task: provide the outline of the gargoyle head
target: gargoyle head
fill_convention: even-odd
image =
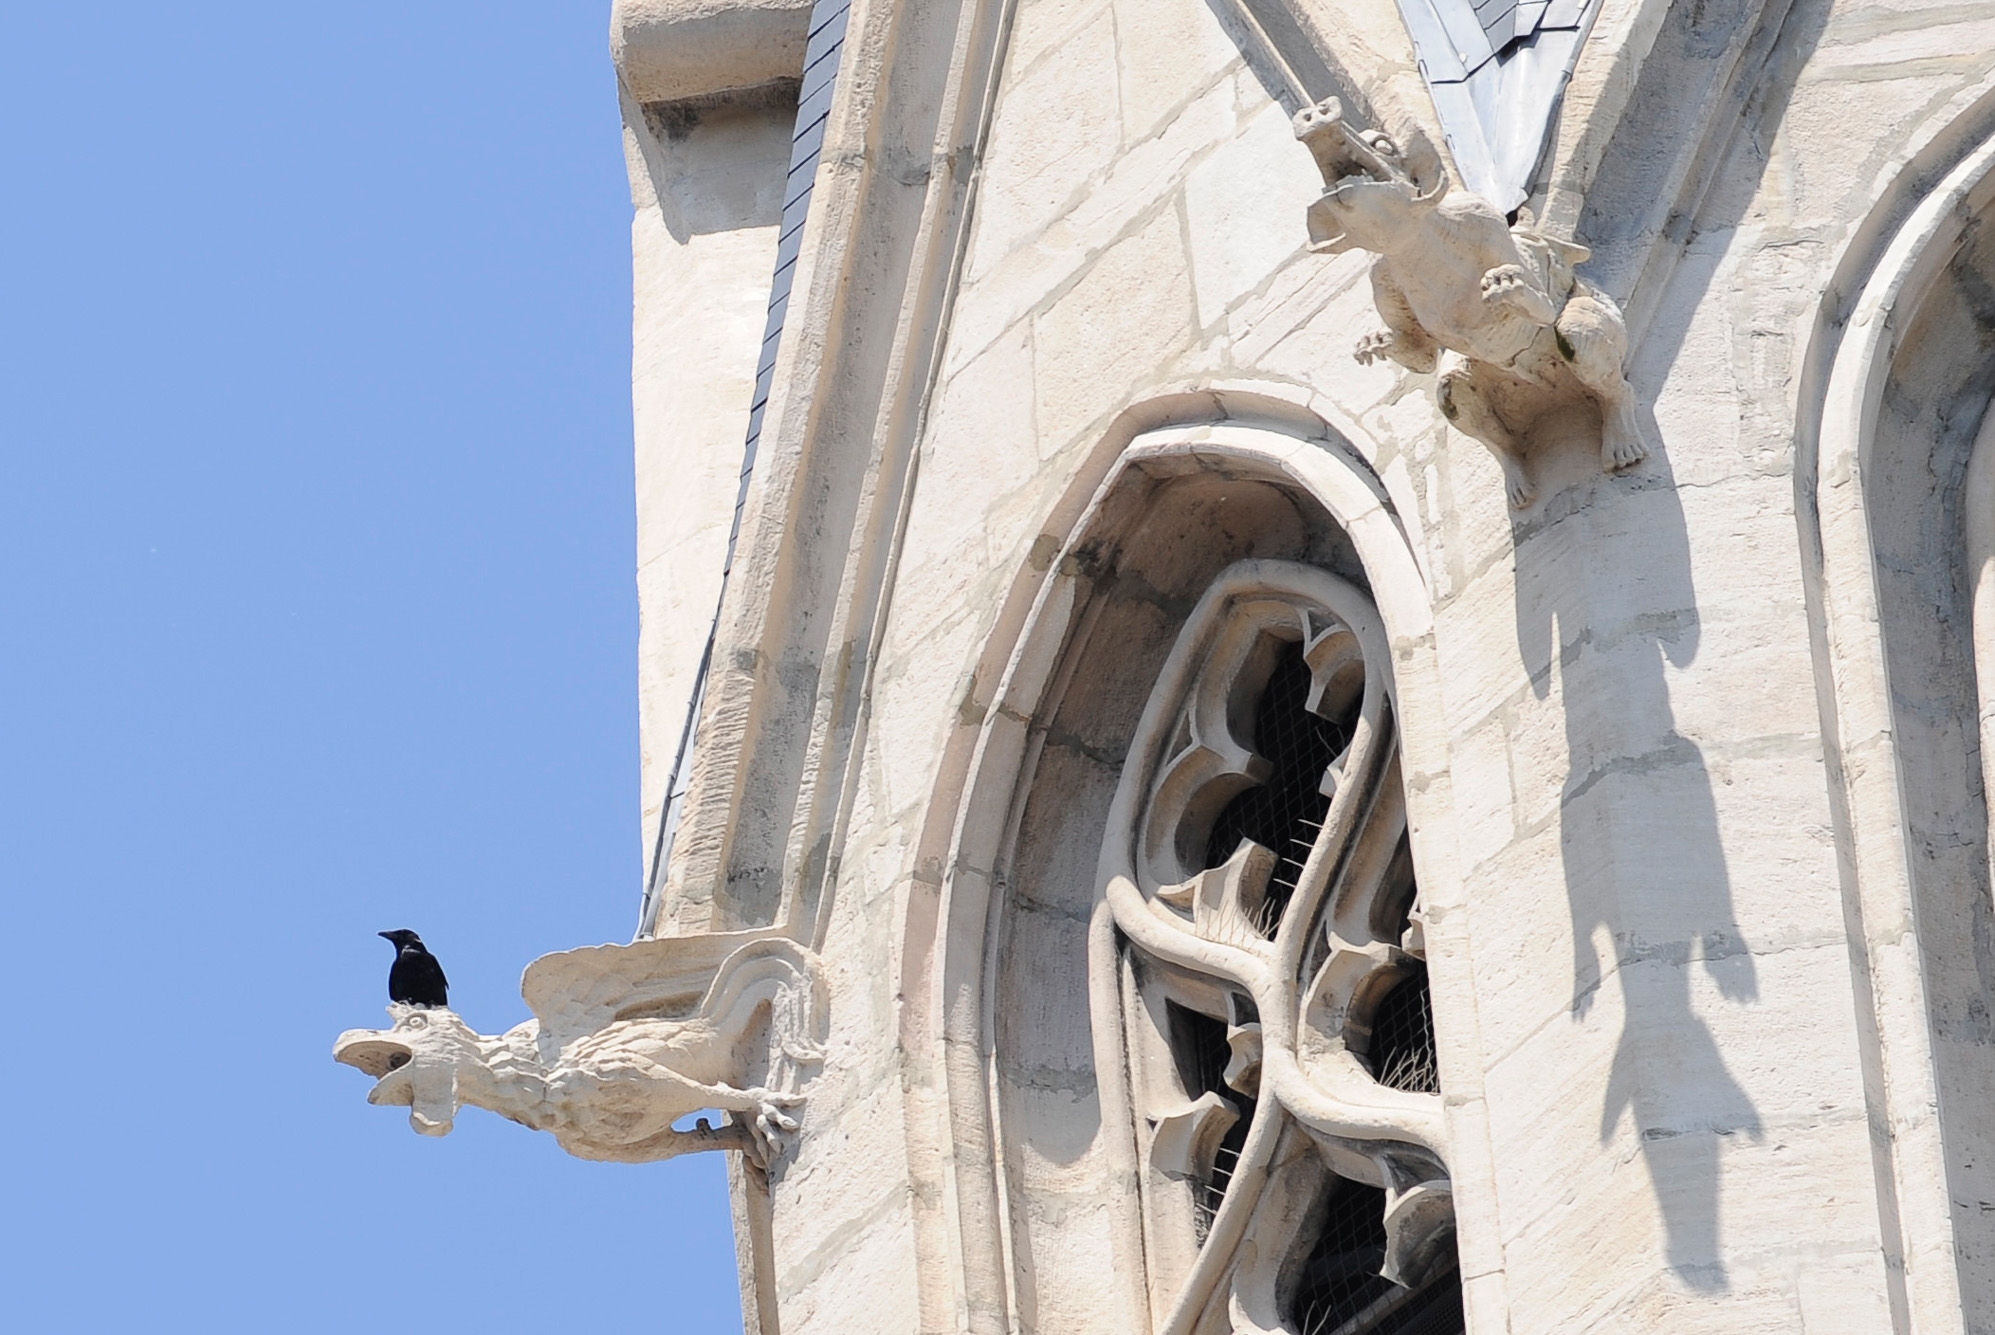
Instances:
[[[1412,214],[1435,205],[1449,189],[1446,170],[1438,151],[1419,126],[1408,123],[1397,139],[1378,130],[1359,129],[1346,120],[1339,99],[1331,98],[1300,111],[1294,119],[1295,135],[1309,148],[1323,178],[1326,192],[1307,212],[1311,251],[1335,254],[1354,247],[1381,252],[1406,233]]]
[[[420,1134],[439,1136],[450,1133],[459,1102],[458,1084],[461,1071],[484,1068],[487,1058],[479,1036],[452,1011],[396,1004],[388,1008],[396,1023],[388,1030],[355,1029],[342,1033],[334,1045],[334,1059],[363,1071],[378,1081],[367,1097],[371,1105],[411,1107],[410,1124]]]

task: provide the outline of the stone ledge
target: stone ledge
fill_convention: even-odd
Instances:
[[[624,87],[640,103],[677,102],[798,78],[803,68],[813,0],[615,0],[611,21],[611,53]]]

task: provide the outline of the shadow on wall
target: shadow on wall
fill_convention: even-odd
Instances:
[[[1631,1118],[1664,1225],[1668,1265],[1693,1289],[1722,1292],[1730,1286],[1721,1257],[1719,1185],[1725,1137],[1762,1134],[1757,1111],[1728,1069],[1709,1026],[1692,1005],[1695,970],[1704,969],[1725,1001],[1741,1005],[1758,998],[1753,957],[1736,918],[1709,770],[1700,748],[1676,729],[1664,666],[1687,667],[1698,651],[1699,623],[1683,514],[1666,458],[1656,458],[1631,485],[1596,479],[1552,494],[1541,513],[1514,520],[1518,645],[1526,664],[1543,664],[1533,683],[1540,700],[1559,694],[1568,760],[1559,807],[1561,852],[1575,943],[1573,1019],[1584,1020],[1604,986],[1619,983],[1626,1013],[1607,1077],[1599,1127],[1603,1145]],[[1570,419],[1540,427],[1576,470],[1590,468],[1597,437],[1591,423]],[[1603,959],[1598,937],[1602,928],[1611,940],[1612,959]]]
[[[1607,1077],[1599,1126],[1603,1144],[1631,1119],[1665,1230],[1667,1263],[1688,1287],[1713,1293],[1730,1289],[1721,1253],[1720,1180],[1728,1136],[1763,1137],[1759,1113],[1727,1067],[1710,1028],[1692,1004],[1697,969],[1707,972],[1721,1005],[1745,1005],[1759,997],[1754,959],[1737,919],[1708,766],[1701,749],[1677,730],[1665,674],[1695,660],[1701,631],[1685,522],[1669,456],[1672,447],[1651,415],[1645,425],[1662,448],[1628,478],[1606,482],[1594,470],[1591,424],[1542,422],[1548,453],[1540,510],[1514,520],[1518,644],[1525,664],[1544,664],[1534,682],[1541,700],[1557,689],[1563,706],[1567,763],[1559,810],[1562,860],[1575,942],[1573,1019],[1584,1020],[1611,977],[1619,982],[1625,1014]],[[1578,233],[1596,252],[1587,274],[1623,300],[1639,278],[1661,283],[1660,300],[1630,327],[1638,348],[1629,370],[1646,409],[1669,375],[1728,238],[1759,194],[1773,134],[1829,16],[1824,0],[1797,0],[1788,7],[1673,6],[1588,196]],[[1694,155],[1674,208],[1691,219],[1656,236],[1656,184],[1687,147]],[[1734,73],[1725,76],[1726,50],[1746,21],[1761,29]],[[1705,120],[1702,103],[1737,97],[1739,109]],[[1601,959],[1600,929],[1612,940],[1612,960]]]

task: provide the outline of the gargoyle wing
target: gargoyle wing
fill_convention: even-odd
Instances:
[[[708,995],[723,982],[723,964],[744,947],[762,941],[783,939],[773,928],[754,931],[639,940],[626,945],[609,944],[549,954],[533,961],[522,978],[522,995],[546,1034],[565,1036],[592,1033],[617,1020],[687,1018],[706,1012]]]

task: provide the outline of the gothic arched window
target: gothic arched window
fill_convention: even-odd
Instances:
[[[1183,624],[1135,732],[1109,818],[1101,875],[1118,945],[1094,994],[1120,997],[1120,1015],[1095,1017],[1127,1075],[1127,1113],[1138,1142],[1144,1237],[1157,1330],[1175,1335],[1223,1329],[1317,1335],[1452,1335],[1464,1328],[1425,952],[1398,768],[1387,640],[1375,605],[1360,586],[1311,564],[1249,558],[1221,570]]]

